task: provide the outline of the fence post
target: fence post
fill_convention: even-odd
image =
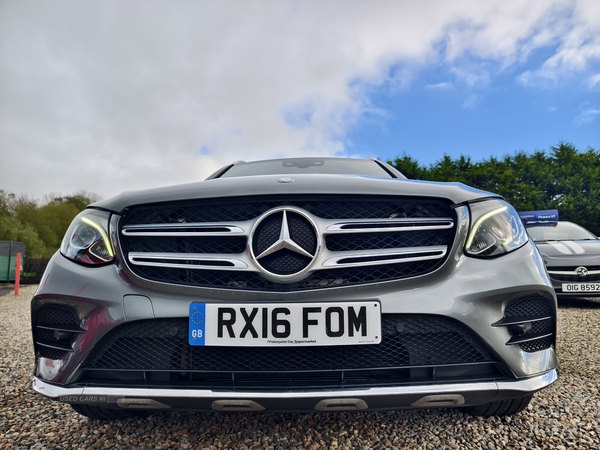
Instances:
[[[15,278],[15,295],[16,297],[19,293],[20,278],[21,260],[21,253],[17,251],[16,257]]]
[[[9,283],[10,281],[10,263],[12,256],[12,241],[9,241],[9,245],[8,260],[7,269],[6,282]]]

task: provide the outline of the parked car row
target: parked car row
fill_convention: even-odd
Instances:
[[[559,215],[557,210],[521,212],[519,214],[531,238],[535,243],[541,254],[554,288],[558,297],[600,297],[600,239],[588,230],[577,224],[566,221],[559,221]]]

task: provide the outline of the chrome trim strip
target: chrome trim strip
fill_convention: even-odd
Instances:
[[[77,334],[82,334],[86,332],[86,331],[75,325],[67,325],[61,324],[63,325],[36,325],[36,328],[50,330],[65,332],[66,332]]]
[[[208,270],[241,270],[248,269],[248,265],[242,260],[238,258],[230,257],[219,254],[211,254],[191,253],[187,254],[171,253],[156,253],[130,252],[128,256],[129,263],[136,265],[161,267],[192,269]],[[183,261],[212,262],[221,262],[228,263],[227,265],[207,264],[187,264],[179,262],[167,263],[163,262],[164,260]],[[143,259],[158,260],[155,262],[141,261],[138,259]]]
[[[218,223],[179,223],[175,224],[159,224],[137,225],[131,225],[127,226],[122,229],[122,234],[126,236],[176,236],[180,237],[185,236],[227,236],[235,234],[244,234],[245,230],[239,226],[230,225]],[[226,229],[223,231],[209,231],[219,228]],[[198,229],[195,231],[185,231],[185,229]],[[201,231],[205,229],[208,231]]]
[[[519,336],[512,337],[506,344],[507,345],[516,345],[536,340],[551,336],[554,334],[551,331],[550,333],[536,334],[527,335],[527,334]]]
[[[575,271],[552,271],[548,270],[549,275],[550,274],[559,275],[563,275],[576,276],[580,278],[582,282],[585,282],[586,277],[592,275],[598,275],[600,274],[600,270],[588,271],[586,276],[582,276],[580,275]]]
[[[38,345],[49,348],[68,352],[74,352],[74,349],[68,344],[63,344],[58,342],[56,343],[47,343],[43,341],[36,341],[35,343]]]
[[[389,249],[388,251],[376,250],[365,250],[358,252],[335,252],[335,254],[343,253],[343,256],[338,256],[327,259],[322,263],[321,267],[353,267],[368,266],[397,263],[421,261],[444,258],[447,252],[447,246],[431,246],[429,247],[417,247],[398,249]],[[364,261],[344,263],[343,260],[354,258],[382,258],[374,261]],[[423,256],[415,256],[411,257],[406,255],[417,255],[420,254],[431,254]]]
[[[504,318],[492,324],[493,327],[507,326],[525,323],[528,322],[535,322],[544,320],[548,320],[552,318],[551,316],[535,317],[520,317],[517,316],[513,317]]]
[[[265,398],[274,399],[319,398],[361,398],[411,395],[421,395],[445,393],[458,393],[492,391],[504,391],[521,392],[525,394],[534,392],[549,386],[558,379],[558,369],[553,369],[545,373],[528,378],[511,381],[492,381],[477,383],[472,382],[451,384],[402,386],[330,390],[310,390],[277,392],[269,391],[253,391],[244,392],[239,390],[169,389],[98,387],[89,386],[81,387],[65,387],[53,385],[34,377],[31,383],[32,389],[46,397],[58,399],[63,396],[84,395],[112,396],[154,398],[172,398],[257,399]]]
[[[426,219],[403,219],[385,219],[377,220],[369,219],[335,223],[327,226],[326,231],[330,233],[340,234],[347,233],[361,233],[409,231],[434,230],[451,229],[454,225],[454,221],[452,218]],[[348,227],[358,227],[356,228],[346,228]]]

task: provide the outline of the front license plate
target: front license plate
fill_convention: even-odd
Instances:
[[[367,302],[280,304],[217,304],[191,303],[189,311],[189,344],[193,346],[262,346],[267,347],[290,346],[317,346],[340,345],[375,344],[381,343],[381,306],[376,300]]]
[[[600,292],[600,283],[562,283],[562,292],[566,293],[571,292],[578,292],[576,293],[585,292]]]

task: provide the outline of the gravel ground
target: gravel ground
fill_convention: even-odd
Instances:
[[[538,394],[526,410],[514,417],[481,419],[472,417],[455,410],[422,410],[355,413],[272,414],[233,413],[229,414],[178,412],[152,414],[139,419],[121,420],[107,423],[82,417],[63,404],[47,400],[31,391],[29,387],[33,365],[33,353],[30,334],[29,303],[36,286],[25,286],[18,297],[11,294],[0,297],[0,400],[0,448],[24,448],[43,449],[66,448],[148,448],[215,449],[219,448],[264,449],[294,448],[303,449],[396,449],[455,449],[472,448],[495,449],[600,449],[600,302],[580,300],[561,304],[558,319],[559,325],[558,348],[561,365],[561,379],[554,385]]]

